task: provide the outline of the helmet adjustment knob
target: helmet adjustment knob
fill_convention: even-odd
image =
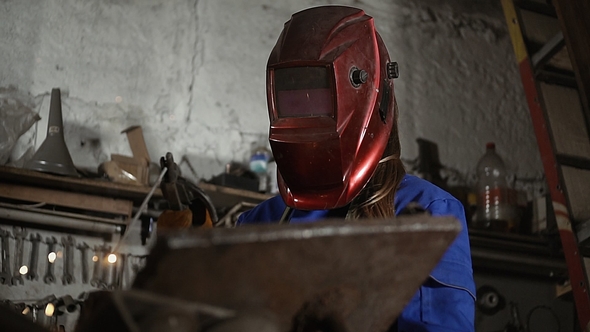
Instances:
[[[399,77],[399,72],[398,63],[396,62],[390,62],[388,63],[387,64],[387,74],[389,79],[394,79]]]
[[[356,87],[360,86],[362,84],[367,82],[368,74],[365,70],[359,69],[355,67],[353,67],[350,72],[350,79],[353,86]]]

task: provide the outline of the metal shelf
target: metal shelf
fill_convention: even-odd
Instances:
[[[470,230],[469,234],[474,272],[483,272],[534,277],[555,280],[562,280],[567,278],[567,267],[558,238],[545,237],[541,236],[509,234],[477,230]]]

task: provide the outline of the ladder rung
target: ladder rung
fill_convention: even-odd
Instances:
[[[576,233],[579,245],[582,246],[586,247],[590,247],[590,220],[585,220],[587,221],[576,223]]]
[[[542,98],[542,103],[545,109],[547,127],[550,131],[552,137],[553,149],[555,156],[561,156],[562,160],[576,164],[582,164],[578,161],[590,160],[590,138],[584,115],[583,114],[578,90],[561,86],[541,83],[538,85],[539,93]]]
[[[522,35],[527,45],[538,45],[538,48],[533,49],[536,51],[545,44],[561,30],[559,20],[556,18],[526,10],[521,10],[519,23],[521,28]]]
[[[554,7],[549,4],[536,1],[526,0],[521,0],[519,1],[515,1],[515,4],[518,8],[531,11],[536,13],[554,17],[557,18],[557,15]]]
[[[590,206],[588,203],[588,197],[590,197],[590,170],[571,167],[563,165],[560,169],[563,180],[563,185],[562,189],[566,193],[568,208],[569,206],[569,217],[573,225],[590,219]]]
[[[577,89],[577,84],[576,79],[573,73],[565,72],[566,71],[551,70],[546,68],[544,69],[540,69],[535,71],[535,78],[540,81],[550,84],[553,84],[573,88]]]
[[[547,62],[565,46],[565,42],[564,37],[562,32],[560,31],[544,45],[543,45],[541,49],[534,54],[531,58],[532,63],[534,68],[538,68],[542,66]]]
[[[561,155],[557,155],[556,158],[557,162],[561,165],[568,166],[580,169],[590,170],[590,159],[575,156]]]

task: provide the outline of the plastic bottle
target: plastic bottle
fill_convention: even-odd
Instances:
[[[255,173],[258,177],[259,183],[259,193],[266,193],[268,190],[268,176],[267,171],[268,165],[271,155],[270,151],[265,148],[257,148],[251,156],[249,166],[250,170]]]
[[[477,201],[477,207],[475,219],[472,225],[476,228],[505,232],[516,232],[517,221],[515,217],[515,210],[510,201],[509,196],[509,189],[506,178],[506,168],[502,159],[496,152],[494,142],[486,143],[486,152],[479,160],[477,166],[477,177],[478,177],[476,189]]]

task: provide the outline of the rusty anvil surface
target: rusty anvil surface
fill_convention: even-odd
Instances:
[[[280,331],[292,331],[295,317],[300,320],[309,317],[330,317],[347,331],[386,331],[414,294],[462,228],[455,218],[412,215],[383,220],[369,219],[352,221],[332,220],[303,224],[280,225],[274,224],[241,226],[237,228],[192,229],[161,234],[147,261],[145,268],[138,274],[134,288],[192,301],[196,301],[242,312],[256,310],[270,312],[275,318]]]

